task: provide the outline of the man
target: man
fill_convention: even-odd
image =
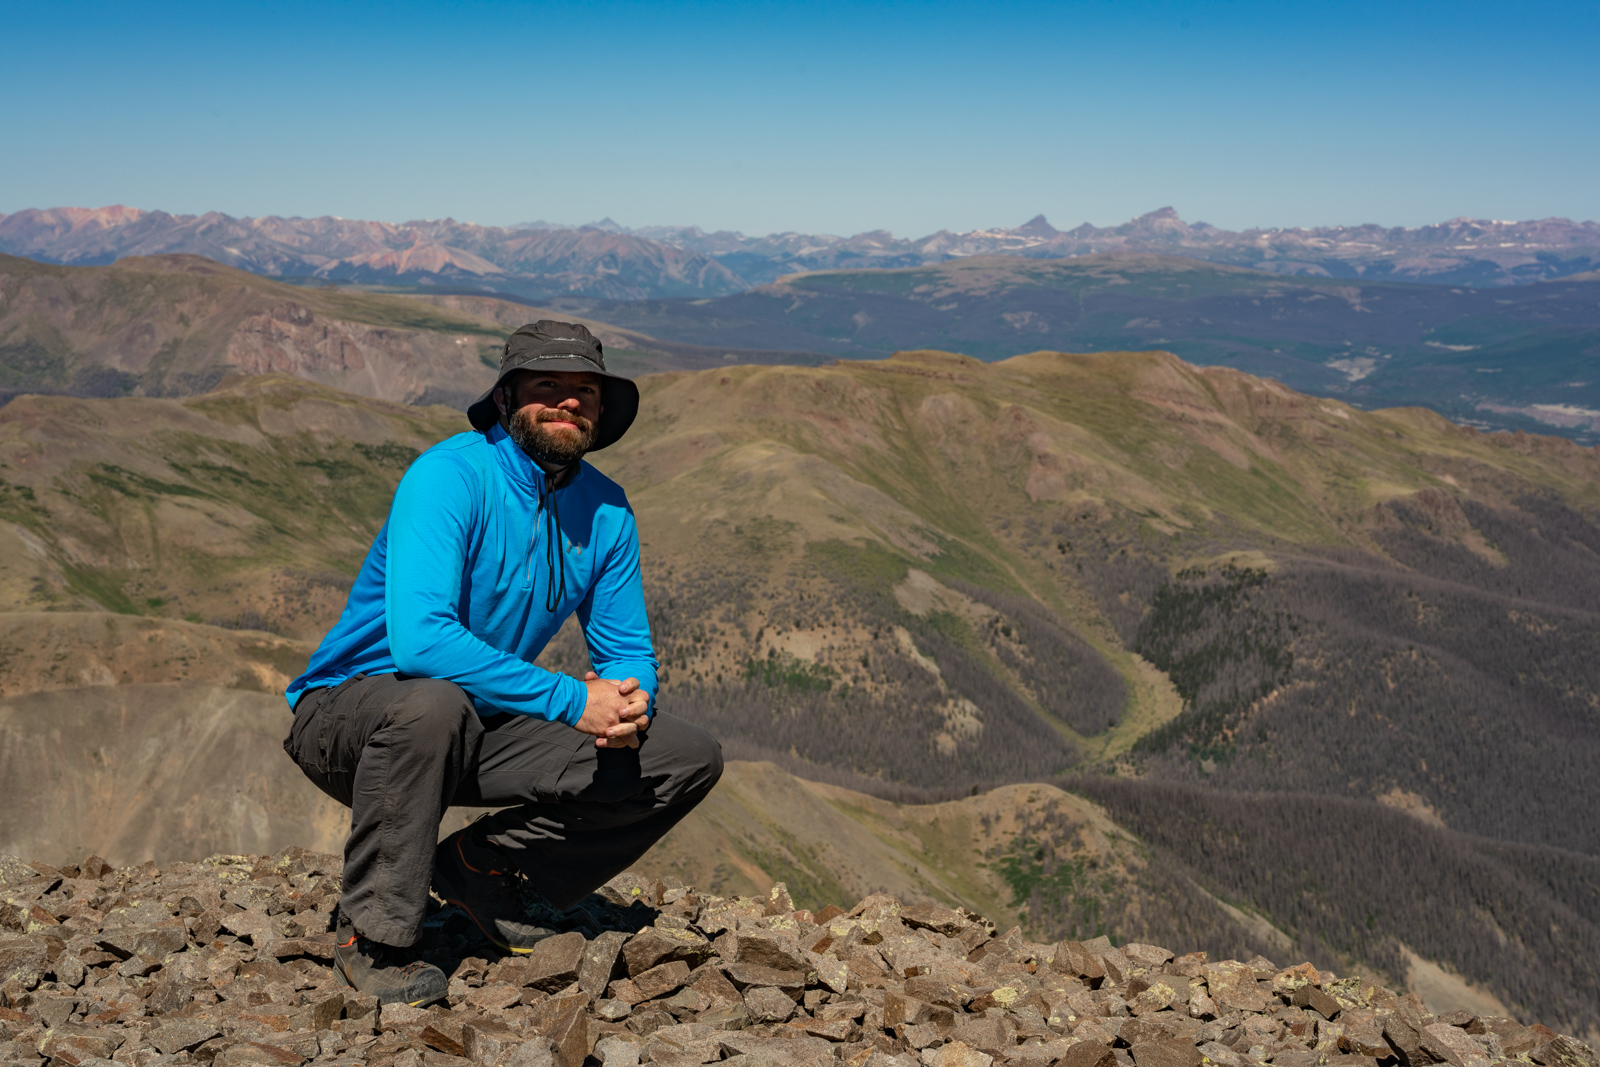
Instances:
[[[338,621],[286,694],[296,716],[284,747],[316,786],[352,809],[337,924],[336,970],[355,988],[387,1000],[421,1005],[446,996],[446,977],[416,952],[430,887],[461,908],[501,949],[523,953],[552,932],[530,919],[528,897],[563,911],[637,859],[709,792],[721,773],[721,747],[699,727],[651,709],[658,674],[643,601],[637,529],[623,491],[581,458],[620,439],[638,412],[635,383],[606,371],[601,343],[583,326],[545,320],[517,329],[504,346],[498,381],[467,410],[473,430],[450,438],[422,454],[406,472]],[[545,671],[531,662],[574,610],[579,614],[594,669],[582,680]],[[436,843],[443,811],[452,804],[507,807]]]

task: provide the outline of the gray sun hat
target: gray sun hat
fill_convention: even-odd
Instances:
[[[508,375],[517,370],[595,373],[602,377],[601,397],[602,411],[595,428],[595,440],[589,451],[597,451],[614,443],[624,435],[637,415],[640,397],[637,385],[631,380],[606,370],[601,342],[584,325],[550,320],[542,320],[520,327],[508,339],[503,349],[499,375],[494,385],[467,408],[470,424],[482,433],[501,420],[493,397],[494,390],[504,383]]]

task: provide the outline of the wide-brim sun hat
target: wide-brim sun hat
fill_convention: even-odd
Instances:
[[[595,427],[595,439],[588,451],[597,451],[614,443],[624,435],[637,416],[640,396],[636,383],[606,369],[601,342],[582,324],[541,320],[520,327],[505,342],[497,381],[467,408],[467,415],[472,426],[481,433],[500,422],[500,413],[493,399],[494,390],[502,385],[510,374],[518,370],[592,373],[601,376],[601,413]]]

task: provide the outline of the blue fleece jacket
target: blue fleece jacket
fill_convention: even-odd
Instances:
[[[337,684],[356,674],[400,673],[455,682],[473,699],[481,715],[507,711],[575,725],[586,705],[586,688],[581,680],[535,667],[532,662],[575,609],[583,627],[594,669],[605,679],[638,678],[643,689],[656,693],[657,671],[644,605],[635,519],[621,488],[584,462],[568,484],[549,492],[543,472],[496,425],[486,434],[463,432],[433,447],[416,459],[399,483],[388,518],[367,555],[340,618],[286,693],[291,708],[308,689]],[[558,516],[558,545],[550,540]]]

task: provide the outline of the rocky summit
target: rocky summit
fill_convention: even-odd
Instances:
[[[1037,944],[970,911],[871,894],[851,909],[797,910],[781,882],[765,897],[721,897],[625,872],[553,923],[560,931],[526,955],[499,957],[455,908],[435,907],[426,926],[424,952],[451,975],[447,1002],[423,1008],[382,1003],[343,987],[330,965],[341,864],[337,857],[291,847],[270,857],[221,855],[199,862],[112,868],[96,856],[62,868],[0,856],[0,1064],[65,1067],[180,1065],[396,1064],[405,1067],[689,1067],[726,1061],[737,1067],[1084,1067],[1247,1067],[1536,1064],[1542,1067],[1600,1067],[1591,1047],[1540,1025],[1462,1012],[1431,1015],[1417,997],[1301,964],[1285,968],[1262,957],[1242,962],[1105,939]]]

